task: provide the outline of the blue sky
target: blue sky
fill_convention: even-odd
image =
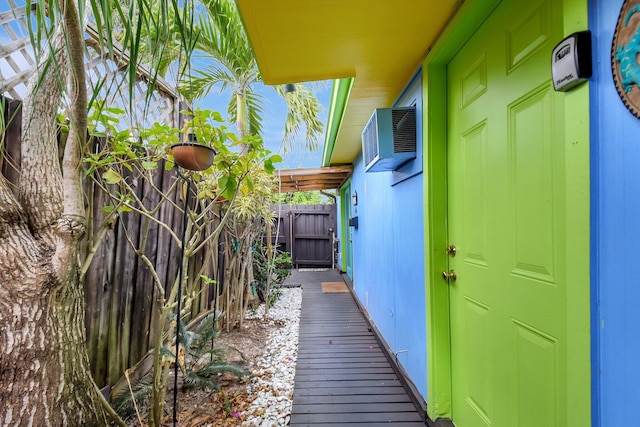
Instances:
[[[263,124],[263,137],[266,148],[283,156],[284,160],[281,164],[277,165],[279,169],[319,167],[321,163],[324,139],[324,134],[322,135],[318,149],[312,152],[302,147],[304,143],[296,144],[296,148],[284,154],[282,145],[283,133],[286,114],[286,103],[272,87],[258,84],[253,88],[263,96],[264,103]],[[225,118],[230,93],[220,93],[218,87],[214,87],[206,98],[195,102],[193,106],[219,111]],[[326,123],[331,91],[331,81],[323,85],[313,85],[316,94],[322,106],[320,117],[326,130]],[[5,60],[0,60],[0,89],[3,89],[3,81],[17,74]],[[27,35],[27,30],[15,21],[10,20],[11,29],[21,38]],[[15,53],[10,57],[22,70],[29,67],[21,53]],[[13,41],[4,28],[0,26],[0,45],[7,45]],[[0,12],[8,12],[12,10],[6,0],[0,0]],[[24,6],[24,0],[14,0],[18,6]],[[24,85],[20,85],[16,90],[21,94],[24,90]],[[31,52],[30,47],[26,51]]]
[[[284,153],[282,149],[283,132],[286,114],[286,103],[272,87],[259,84],[253,88],[260,94],[264,96],[263,131],[263,137],[266,147],[273,152],[281,154],[284,160],[281,164],[277,165],[277,169],[285,169],[319,167],[321,163],[324,140],[324,134],[321,136],[318,150],[311,152],[297,144],[294,150]],[[194,103],[196,107],[218,111],[226,118],[226,114],[230,93],[220,93],[215,86],[207,97]],[[326,124],[331,93],[331,81],[316,90],[316,94],[322,106],[320,117],[326,130]]]

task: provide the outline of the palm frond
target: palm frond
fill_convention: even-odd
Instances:
[[[218,344],[212,349],[207,349],[204,353],[205,355],[210,354],[214,357],[212,358],[214,359],[219,356],[219,360],[223,360],[224,356],[230,351],[237,353],[245,362],[247,360],[243,352],[234,346],[230,346],[225,344]]]
[[[149,401],[149,399],[152,391],[153,381],[151,374],[141,378],[136,381],[132,382],[131,387],[132,393],[127,389],[118,395],[113,397],[111,401],[114,409],[123,419],[131,418],[135,413],[135,407],[133,403],[134,399],[138,407],[145,406]]]
[[[219,331],[214,329],[213,320],[213,314],[210,314],[203,319],[192,333],[191,339],[185,346],[189,355],[193,358],[196,363],[206,354],[209,352],[214,341],[219,335]]]
[[[225,356],[226,350],[231,349],[235,350],[245,359],[241,352],[228,346],[214,346],[215,340],[220,333],[214,329],[214,313],[204,317],[192,331],[187,331],[182,321],[179,322],[179,339],[185,350],[187,358],[183,367],[183,383],[184,387],[220,389],[217,380],[218,374],[229,373],[241,379],[251,374],[245,367],[225,362]]]
[[[220,91],[222,92],[235,85],[235,81],[234,76],[229,73],[224,67],[214,64],[212,64],[203,69],[195,69],[190,76],[186,76],[181,79],[179,89],[181,93],[189,99],[200,99],[208,95],[213,87],[217,84],[220,84]]]
[[[239,379],[247,378],[250,374],[250,371],[243,367],[237,365],[225,363],[209,363],[197,371],[199,376],[210,378],[217,374],[228,373],[234,375]]]
[[[173,352],[169,349],[165,347],[162,347],[159,352],[160,356],[164,358],[173,359],[175,358],[175,353]]]
[[[287,115],[284,128],[284,136],[283,143],[286,151],[291,149],[295,144],[299,142],[310,151],[316,150],[325,125],[318,119],[321,106],[316,96],[303,84],[296,84],[296,91],[285,93],[282,87],[275,87],[276,91],[284,98],[287,104]],[[303,141],[300,141],[303,130],[305,132]]]
[[[210,55],[215,59],[223,64],[233,73],[242,72],[247,69],[256,68],[255,57],[235,4],[232,0],[203,0],[202,4],[207,12],[205,17],[198,21],[198,26],[202,33],[202,37],[198,44],[198,49]]]
[[[201,375],[197,372],[193,371],[188,371],[183,378],[183,388],[209,389],[218,390],[220,389],[219,383],[215,379],[205,376]]]

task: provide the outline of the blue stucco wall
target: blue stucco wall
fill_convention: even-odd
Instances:
[[[592,196],[591,218],[592,228],[592,312],[593,426],[638,425],[638,408],[640,404],[640,312],[638,306],[640,299],[640,279],[638,275],[638,260],[640,256],[640,138],[640,121],[626,109],[618,96],[612,79],[610,53],[613,34],[622,0],[589,0],[590,26],[593,34],[594,54],[594,75],[591,81],[591,174]]]
[[[396,104],[402,106],[415,104],[417,109],[419,144],[418,157],[397,172],[364,173],[363,156],[358,157],[354,164],[354,171],[351,181],[351,191],[358,193],[358,205],[351,214],[359,216],[359,228],[353,232],[354,260],[354,287],[359,298],[366,308],[370,316],[394,352],[398,352],[398,359],[423,397],[426,397],[426,320],[424,256],[423,195],[421,123],[422,111],[421,104],[421,78],[418,74]]]

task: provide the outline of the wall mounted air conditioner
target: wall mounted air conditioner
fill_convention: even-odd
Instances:
[[[362,138],[365,172],[392,171],[397,169],[403,164],[416,157],[416,142],[417,138],[416,127],[416,107],[397,107],[395,108],[382,108],[376,109],[362,133]]]

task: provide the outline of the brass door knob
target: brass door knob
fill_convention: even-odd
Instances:
[[[451,256],[451,257],[455,257],[457,250],[456,246],[454,245],[449,245],[446,249],[447,254]]]
[[[443,279],[452,282],[456,282],[457,278],[457,274],[456,273],[453,269],[448,272],[447,271],[443,271],[442,274]]]

